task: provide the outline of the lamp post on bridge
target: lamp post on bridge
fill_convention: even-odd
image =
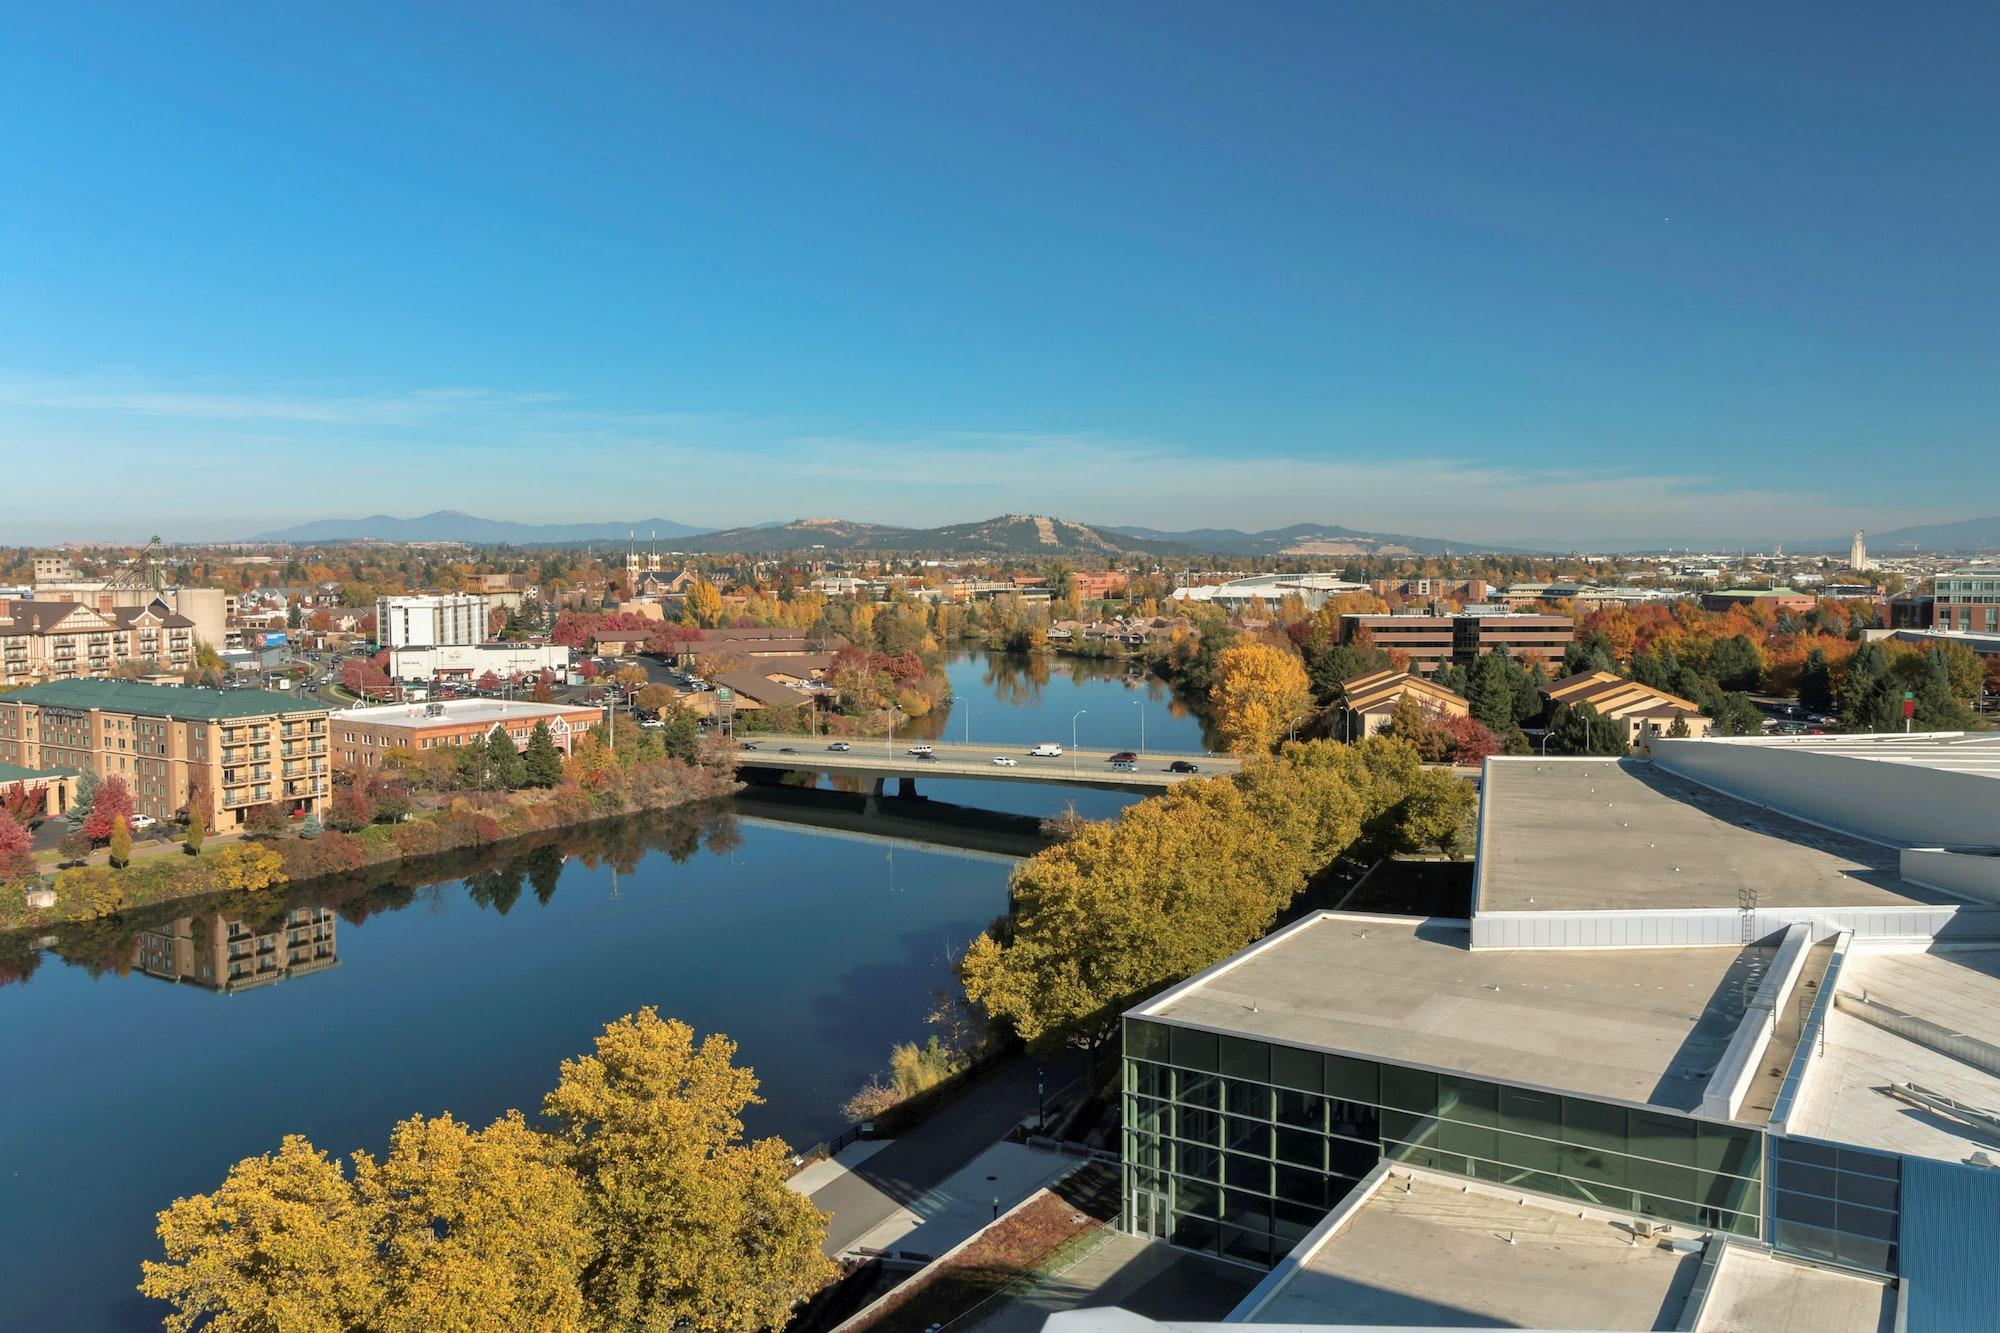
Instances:
[[[1088,709],[1079,709],[1072,716],[1072,743],[1071,750],[1072,768],[1073,774],[1076,770],[1077,730],[1077,720],[1086,713]]]
[[[1140,739],[1139,753],[1143,756],[1146,751],[1145,728],[1145,721],[1146,717],[1144,700],[1133,700],[1134,706],[1139,709]]]

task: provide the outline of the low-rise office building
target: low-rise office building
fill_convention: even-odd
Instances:
[[[1932,588],[1933,628],[1963,632],[2000,633],[2000,565],[1981,565],[1961,568],[1935,577]]]
[[[602,724],[603,710],[590,706],[476,698],[352,708],[330,714],[333,765],[348,772],[379,768],[387,754],[396,749],[423,750],[483,743],[495,730],[505,734],[524,750],[536,725],[545,723],[558,750],[570,754],[576,738]]]
[[[1379,649],[1402,654],[1413,670],[1428,675],[1447,661],[1464,666],[1483,653],[1504,652],[1526,663],[1558,664],[1576,634],[1573,620],[1562,615],[1501,613],[1442,616],[1397,614],[1355,614],[1342,616],[1342,639],[1349,643],[1365,632]]]
[[[1397,707],[1407,698],[1425,713],[1445,717],[1465,717],[1469,715],[1469,702],[1460,695],[1412,672],[1387,670],[1368,674],[1342,682],[1343,723],[1338,734],[1351,741],[1377,735],[1391,725]]]
[[[0,696],[0,763],[41,771],[67,769],[123,778],[133,793],[136,813],[166,821],[205,793],[208,828],[221,832],[239,827],[251,808],[271,803],[299,815],[322,811],[329,795],[327,709],[279,692],[245,689],[210,689],[100,680],[75,680],[35,685]]]
[[[394,680],[423,682],[435,679],[476,681],[489,673],[502,680],[549,671],[565,677],[573,661],[572,650],[565,645],[521,642],[494,642],[443,646],[394,648],[389,650],[388,674]]]
[[[1668,736],[1678,725],[1690,738],[1710,735],[1714,724],[1693,702],[1607,671],[1591,671],[1571,676],[1546,686],[1542,693],[1552,704],[1589,705],[1601,716],[1624,725],[1627,744],[1643,751],[1654,739]]]
[[[2000,961],[2000,737],[1945,735],[1659,741],[1652,760],[1492,758],[1485,765],[1472,912],[1469,920],[1314,913],[1126,1012],[1124,1019],[1123,1225],[1129,1233],[1271,1271],[1219,1326],[1087,1310],[1053,1317],[1052,1333],[1281,1325],[1291,1329],[1464,1325],[1607,1329],[1946,1330],[1991,1326],[2000,1280],[1991,1258],[2000,1231]]]
[[[1758,588],[1738,588],[1724,589],[1703,593],[1698,600],[1702,609],[1713,612],[1723,612],[1736,608],[1762,608],[1779,615],[1801,614],[1817,606],[1817,596],[1788,587]]]

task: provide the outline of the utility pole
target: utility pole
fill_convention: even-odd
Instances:
[[[1141,737],[1139,751],[1142,756],[1146,751],[1145,726],[1146,717],[1144,700],[1134,700],[1134,705],[1139,711],[1139,720]]]

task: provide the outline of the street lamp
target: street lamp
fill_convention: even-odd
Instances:
[[[1077,731],[1077,720],[1086,713],[1088,709],[1080,709],[1072,716],[1072,738],[1071,755],[1073,772],[1076,767]]]
[[[1141,737],[1139,751],[1142,756],[1146,752],[1145,729],[1145,700],[1133,700],[1134,706],[1139,709],[1139,721]]]

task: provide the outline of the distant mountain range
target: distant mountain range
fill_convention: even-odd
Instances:
[[[710,530],[658,518],[608,523],[530,525],[482,518],[449,509],[409,519],[377,514],[366,518],[321,520],[258,534],[250,540],[286,542],[305,544],[365,540],[400,542],[447,541],[483,545],[518,545],[541,546],[577,542],[623,540],[632,532],[642,541],[654,534],[663,539],[689,536]]]
[[[1972,552],[2000,550],[2000,515],[1941,524],[1921,525],[1867,533],[1866,539],[1869,552],[1874,555],[1921,552]],[[1846,553],[1852,538],[1848,536],[1798,543],[1784,543],[1787,550],[1802,553],[1836,552]]]
[[[306,544],[364,540],[396,542],[448,541],[480,545],[548,546],[587,543],[623,543],[631,533],[643,544],[656,537],[679,551],[721,554],[770,554],[862,550],[956,556],[1022,556],[1103,557],[1125,554],[1161,557],[1205,554],[1338,560],[1383,556],[1425,557],[1452,554],[1530,554],[1522,548],[1305,523],[1255,532],[1226,528],[1167,530],[1138,526],[1097,526],[1045,516],[1016,514],[931,528],[910,528],[833,518],[808,518],[720,530],[706,529],[661,518],[578,524],[520,524],[443,510],[413,518],[386,516],[322,520],[257,534],[252,540]],[[1918,552],[1974,552],[2000,549],[2000,516],[1868,533],[1869,550],[1878,555]],[[1541,550],[1658,551],[1704,546],[1694,543],[1609,538],[1588,542],[1551,542]],[[1797,554],[1845,553],[1852,536],[1782,544]]]
[[[1170,531],[1132,526],[1114,527],[1106,530],[1163,545],[1218,554],[1348,557],[1482,553],[1521,554],[1526,552],[1484,543],[1353,530],[1333,525],[1301,524],[1254,533],[1228,528]]]

